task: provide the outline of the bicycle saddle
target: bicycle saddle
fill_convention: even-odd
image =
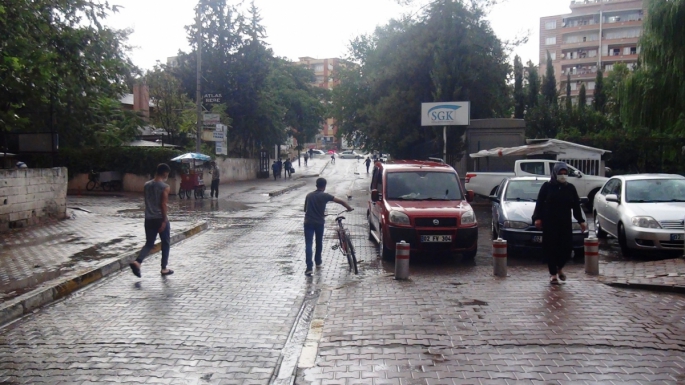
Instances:
[[[337,218],[336,216],[336,221],[339,220],[343,220],[347,219],[343,216],[338,216]]]

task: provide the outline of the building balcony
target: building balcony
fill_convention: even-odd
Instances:
[[[617,46],[622,46],[637,45],[639,41],[640,37],[625,37],[627,38],[611,39],[603,39],[602,42],[603,45],[612,46],[616,45]]]
[[[604,22],[601,27],[605,30],[621,28],[632,27],[640,27],[644,24],[642,20],[636,20],[634,21],[625,21],[615,22],[609,23],[611,22]]]
[[[586,25],[576,26],[562,27],[563,34],[564,33],[582,32],[587,31],[599,31],[600,27],[600,23],[596,23],[592,24],[588,24]]]
[[[575,43],[564,44],[563,41],[560,47],[563,50],[570,50],[584,48],[595,48],[600,46],[600,40],[593,40],[589,41]]]
[[[630,55],[603,55],[602,57],[602,61],[603,63],[612,62],[636,62],[638,59],[639,55],[637,54],[631,54],[633,55],[628,54]]]
[[[597,6],[603,4],[610,3],[633,2],[636,0],[572,0],[570,6],[571,9],[583,8],[588,7]]]
[[[589,64],[594,64],[598,63],[599,59],[598,55],[593,57],[589,57],[572,59],[566,59],[562,58],[559,62],[561,65],[566,66],[570,65]]]
[[[596,78],[596,72],[588,71],[589,72],[575,74],[575,75],[571,74],[571,77],[570,77],[572,81],[597,79]],[[562,72],[562,80],[566,80],[567,76],[566,72]]]

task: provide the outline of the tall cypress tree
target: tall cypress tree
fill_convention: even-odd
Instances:
[[[542,94],[546,102],[553,106],[557,105],[558,99],[557,87],[553,64],[550,53],[547,51],[546,73],[543,79],[542,88]]]
[[[537,67],[530,60],[528,63],[528,81],[527,104],[527,109],[528,111],[538,105],[538,99],[540,91],[540,83],[538,71]]]
[[[514,117],[517,119],[523,119],[525,110],[525,95],[523,89],[523,65],[520,57],[516,54],[514,61],[514,75],[515,79],[514,88],[514,98],[515,108]]]
[[[579,111],[583,111],[584,110],[587,103],[586,90],[585,85],[583,82],[579,91],[578,102],[578,107]]]
[[[570,72],[567,76],[566,89],[566,110],[570,112],[572,109],[571,88],[571,79]]]
[[[603,73],[600,68],[597,72],[597,74],[593,96],[593,105],[595,110],[599,112],[604,113],[606,108],[607,100],[607,96],[603,84]]]

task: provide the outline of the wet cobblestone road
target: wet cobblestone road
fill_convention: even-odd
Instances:
[[[392,280],[393,264],[378,260],[375,243],[368,241],[366,224],[367,174],[356,174],[359,162],[341,159],[323,173],[329,180],[329,191],[339,197],[350,195],[355,211],[346,217],[361,262],[359,276],[350,275],[340,253],[329,248],[334,244],[332,219],[327,224],[322,268],[309,279],[303,275],[302,207],[305,193],[313,189],[313,178],[307,186],[272,199],[254,190],[224,194],[211,212],[211,229],[172,248],[170,265],[177,273],[164,279],[158,275],[158,255],[144,263],[142,280],[124,270],[0,330],[0,383],[67,383],[267,384],[289,382],[316,305],[326,307],[314,366],[297,370],[297,384],[393,384],[397,385],[543,383],[685,383],[685,296],[623,290],[609,287],[585,276],[579,263],[568,267],[569,282],[559,287],[549,287],[545,266],[535,258],[510,259],[509,278],[492,278],[489,239],[489,221],[480,220],[480,252],[474,263],[444,260],[412,260],[410,282]],[[175,210],[191,213],[193,203],[179,203]],[[332,204],[328,212],[338,212]]]

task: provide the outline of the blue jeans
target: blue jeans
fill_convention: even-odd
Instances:
[[[154,246],[158,233],[161,240],[161,247],[162,255],[161,266],[162,270],[166,269],[168,263],[170,248],[170,222],[167,221],[165,229],[160,234],[158,231],[162,224],[162,219],[146,219],[145,222],[146,244],[142,248],[136,261],[141,264]]]
[[[316,235],[316,253],[314,258],[314,262],[318,265],[322,263],[322,256],[324,224],[304,224],[305,246],[306,244],[306,261],[307,269],[310,270],[313,268],[312,254],[313,250],[312,251],[313,241],[314,235]]]

